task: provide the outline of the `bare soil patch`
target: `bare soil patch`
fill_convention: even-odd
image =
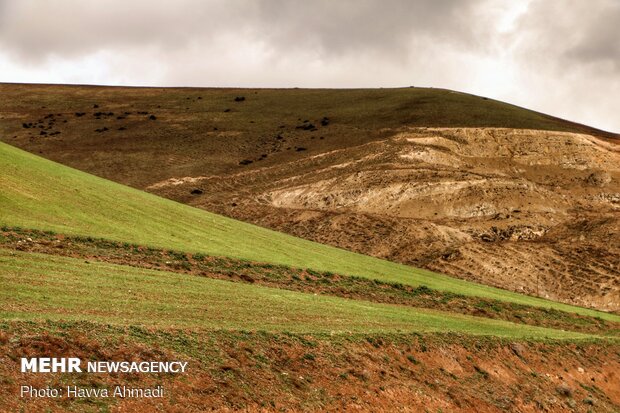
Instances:
[[[114,412],[164,411],[169,412],[229,411],[412,411],[499,412],[511,411],[532,412],[614,412],[620,407],[620,393],[617,386],[620,357],[617,346],[606,343],[515,342],[446,335],[384,335],[323,336],[224,331],[191,332],[172,330],[147,330],[137,326],[121,328],[85,323],[3,323],[0,327],[0,411],[39,411],[62,412],[70,409],[88,412],[107,410]],[[189,362],[188,373],[180,376],[161,374],[19,374],[19,358],[35,355],[78,357],[87,360],[180,360]],[[117,384],[138,387],[162,385],[165,389],[164,399],[22,399],[17,396],[21,382],[41,387],[73,384],[85,387],[111,387]]]

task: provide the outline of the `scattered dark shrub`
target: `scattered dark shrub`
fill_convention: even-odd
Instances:
[[[572,397],[573,393],[572,389],[565,383],[561,383],[556,389],[556,390],[561,396],[568,397]]]
[[[485,379],[489,377],[489,373],[480,367],[476,365],[474,365],[474,368],[478,374],[479,373],[482,377],[486,378]]]
[[[206,256],[205,254],[201,253],[197,253],[192,255],[193,259],[197,261],[203,261]]]
[[[307,131],[316,131],[317,129],[315,125],[306,121],[305,120],[304,124],[297,126],[296,129],[299,129]]]
[[[420,363],[413,355],[409,354],[408,356],[407,354],[407,358],[412,364],[417,365]]]

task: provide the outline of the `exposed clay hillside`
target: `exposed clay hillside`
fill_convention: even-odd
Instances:
[[[1,140],[82,170],[196,206],[325,243],[498,286],[576,304],[616,311],[620,310],[620,221],[620,156],[618,139],[613,135],[491,100],[449,91],[422,89],[326,91],[308,90],[154,89],[0,85],[4,98],[0,103],[0,135]]]
[[[552,132],[499,129],[413,129],[397,133],[388,139],[307,158],[297,162],[221,179],[202,179],[192,182],[164,181],[148,188],[156,192],[307,238],[497,286],[566,302],[612,310],[620,309],[620,222],[620,147],[586,135]],[[200,187],[207,195],[188,197],[189,188]],[[214,193],[220,194],[216,203],[211,200]]]

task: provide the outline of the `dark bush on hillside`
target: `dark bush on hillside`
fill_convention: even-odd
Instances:
[[[309,131],[313,131],[317,130],[316,126],[314,124],[310,123],[305,123],[302,125],[300,125],[295,128],[298,129]]]
[[[572,397],[573,392],[571,388],[565,383],[561,383],[556,389],[556,390],[561,396],[568,397]]]
[[[419,362],[413,355],[409,354],[408,356],[407,354],[407,359],[413,364],[418,365],[419,363]]]

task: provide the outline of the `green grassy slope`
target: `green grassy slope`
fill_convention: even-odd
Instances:
[[[588,338],[585,334],[514,324],[508,322],[402,306],[392,306],[320,295],[314,295],[185,275],[102,263],[86,263],[82,260],[37,254],[0,250],[0,281],[3,286],[0,295],[3,304],[0,315],[4,319],[31,320],[82,320],[125,325],[132,324],[159,327],[218,329],[237,329],[300,332],[424,332],[447,331],[471,334],[521,338]]]
[[[602,318],[611,321],[620,321],[619,316],[548,301],[476,284],[307,241],[216,215],[104,180],[52,162],[4,144],[0,144],[0,224],[50,230],[68,234],[84,235],[192,252],[197,252],[334,272],[414,285],[424,284],[433,289],[518,303],[559,309]]]

